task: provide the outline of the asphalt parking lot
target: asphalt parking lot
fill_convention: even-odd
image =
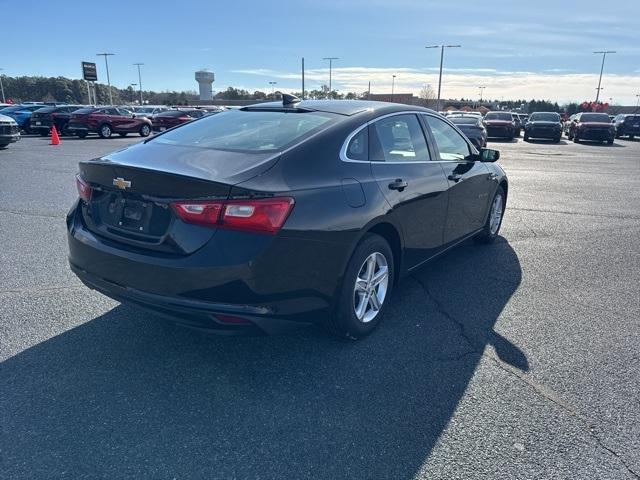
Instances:
[[[62,139],[61,146],[51,147],[46,138],[26,137],[0,154],[0,478],[142,478],[487,479],[640,479],[640,141],[616,140],[614,146],[570,143],[490,142],[503,155],[500,161],[510,178],[509,201],[500,240],[489,247],[466,243],[417,272],[398,287],[383,326],[364,342],[342,343],[311,327],[282,336],[243,338],[209,337],[165,323],[151,315],[110,300],[82,286],[67,268],[64,215],[76,197],[74,177],[78,160],[94,157],[139,141],[140,137],[106,139]]]

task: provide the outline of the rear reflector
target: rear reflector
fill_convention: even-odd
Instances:
[[[240,317],[233,316],[224,314],[217,314],[213,317],[220,323],[232,325],[251,325],[253,323]]]
[[[172,208],[179,218],[186,222],[200,225],[261,233],[274,234],[278,232],[284,224],[294,204],[293,198],[286,197],[251,200],[205,201],[186,201],[171,203]]]
[[[92,190],[90,186],[81,178],[79,174],[76,177],[76,184],[78,192],[80,198],[86,202],[90,202],[92,194]]]

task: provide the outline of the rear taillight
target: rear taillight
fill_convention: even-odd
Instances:
[[[179,218],[186,222],[206,226],[233,229],[261,233],[274,234],[278,232],[284,224],[294,204],[293,198],[285,197],[267,199],[228,201],[186,201],[171,203],[172,208]]]
[[[76,184],[78,192],[80,198],[86,202],[88,202],[91,200],[92,192],[92,188],[81,178],[79,174],[76,177]]]

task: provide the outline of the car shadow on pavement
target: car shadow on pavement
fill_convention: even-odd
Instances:
[[[521,281],[519,257],[503,238],[486,247],[467,242],[404,280],[397,288],[381,329],[362,342],[350,343],[335,340],[314,327],[279,336],[243,338],[210,337],[165,323],[132,307],[121,306],[20,353],[0,364],[0,418],[2,473],[7,478],[107,477],[170,478],[412,478],[424,463],[452,417],[488,344],[500,359],[521,370],[530,368],[523,352],[493,330],[494,324]]]

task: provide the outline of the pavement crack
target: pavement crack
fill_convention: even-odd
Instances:
[[[508,211],[509,210],[532,212],[550,213],[554,214],[575,215],[593,217],[597,217],[619,219],[640,220],[640,216],[630,215],[601,214],[597,213],[588,213],[571,211],[567,211],[544,209],[529,208],[513,207],[509,207]]]
[[[574,409],[572,406],[563,400],[556,394],[521,371],[505,363],[491,353],[486,352],[482,355],[491,360],[498,368],[515,377],[520,381],[532,389],[543,398],[557,406],[582,424],[583,430],[596,442],[598,446],[612,455],[618,460],[628,473],[636,478],[640,479],[640,474],[632,469],[621,454],[605,444],[603,440],[596,434],[594,423]]]
[[[4,209],[0,209],[0,213],[4,213],[13,215],[35,217],[48,218],[63,219],[65,214],[59,214],[37,213]]]

